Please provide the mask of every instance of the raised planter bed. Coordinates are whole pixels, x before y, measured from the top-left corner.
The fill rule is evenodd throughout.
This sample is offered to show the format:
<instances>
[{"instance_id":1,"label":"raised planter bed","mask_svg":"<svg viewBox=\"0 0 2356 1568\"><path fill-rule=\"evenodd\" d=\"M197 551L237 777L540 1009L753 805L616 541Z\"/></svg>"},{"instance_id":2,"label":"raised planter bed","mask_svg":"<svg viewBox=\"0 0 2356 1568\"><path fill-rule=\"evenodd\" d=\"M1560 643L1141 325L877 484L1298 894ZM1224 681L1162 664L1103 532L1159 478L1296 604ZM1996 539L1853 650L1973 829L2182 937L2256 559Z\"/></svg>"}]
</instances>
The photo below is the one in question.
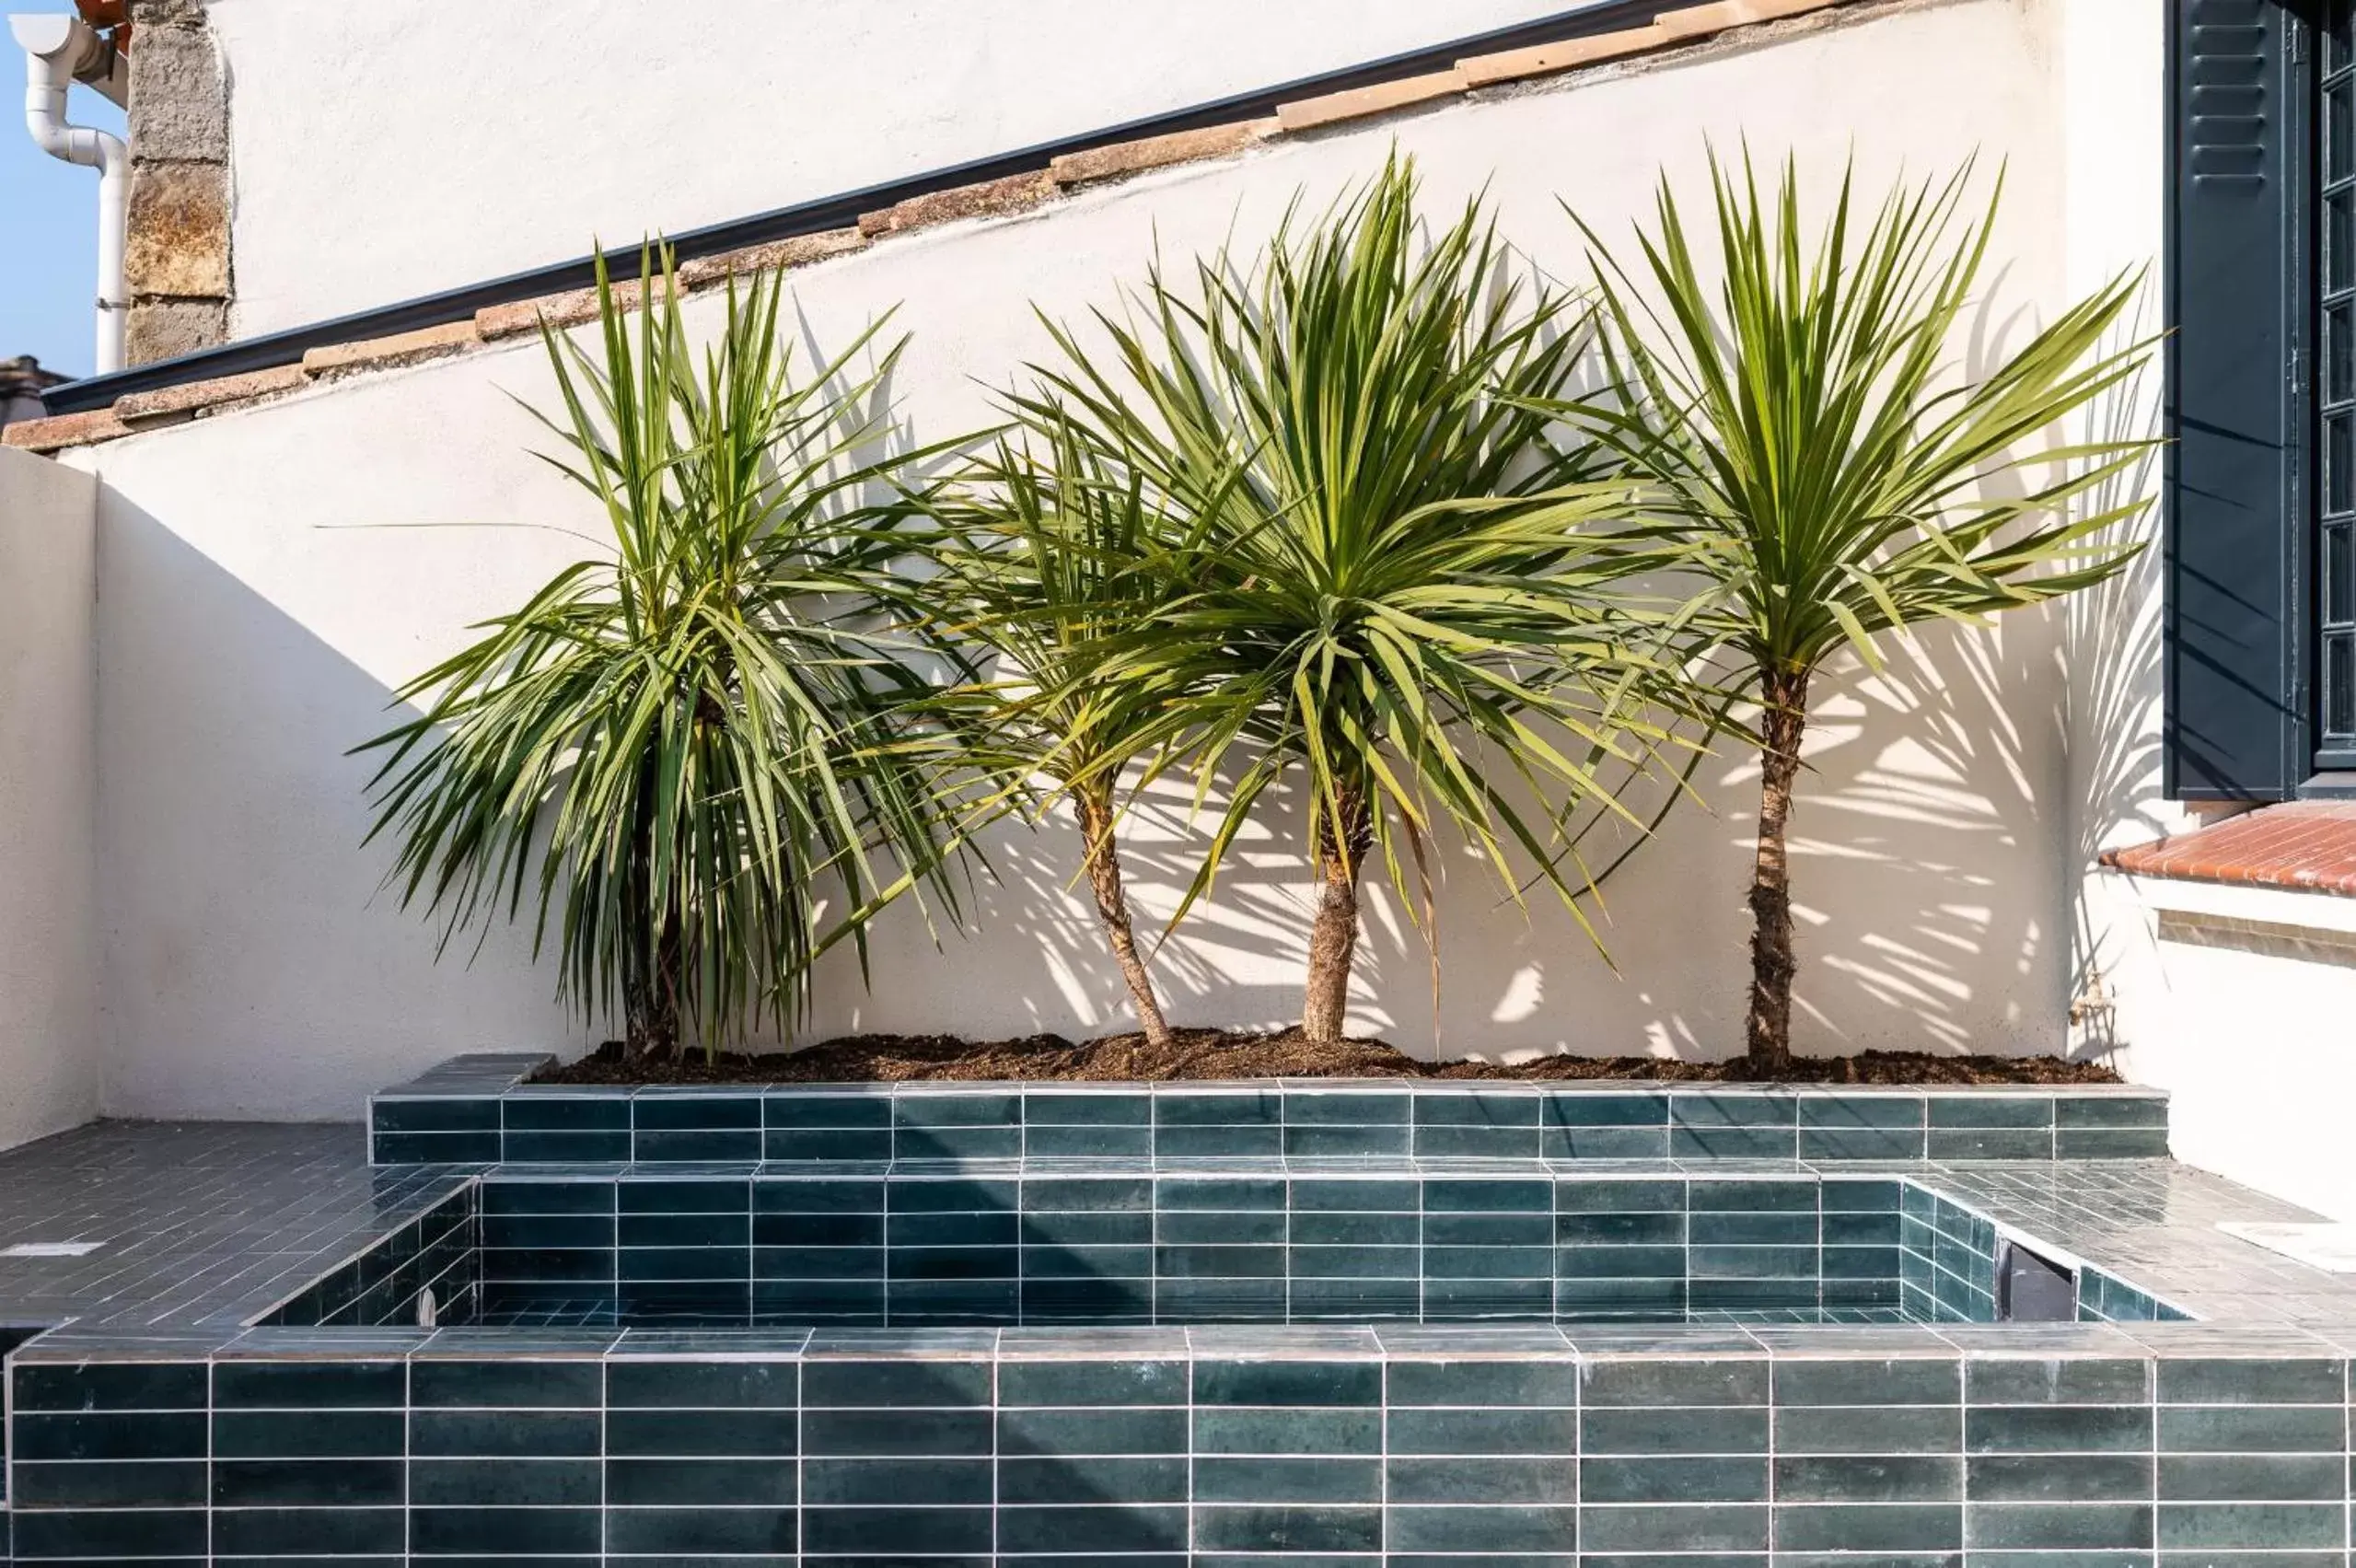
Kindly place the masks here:
<instances>
[{"instance_id":1,"label":"raised planter bed","mask_svg":"<svg viewBox=\"0 0 2356 1568\"><path fill-rule=\"evenodd\" d=\"M1631 1084L1604 1080L1528 1084L1428 1079L1239 1081L1138 1084L920 1082L720 1087L559 1085L528 1081L551 1058L517 1054L462 1056L370 1098L371 1158L378 1164L969 1159L1036 1156L1173 1159L1302 1157L1351 1158L1929 1160L2124 1158L2166 1155L2166 1095L2121 1084L1990 1087Z\"/></svg>"}]
</instances>

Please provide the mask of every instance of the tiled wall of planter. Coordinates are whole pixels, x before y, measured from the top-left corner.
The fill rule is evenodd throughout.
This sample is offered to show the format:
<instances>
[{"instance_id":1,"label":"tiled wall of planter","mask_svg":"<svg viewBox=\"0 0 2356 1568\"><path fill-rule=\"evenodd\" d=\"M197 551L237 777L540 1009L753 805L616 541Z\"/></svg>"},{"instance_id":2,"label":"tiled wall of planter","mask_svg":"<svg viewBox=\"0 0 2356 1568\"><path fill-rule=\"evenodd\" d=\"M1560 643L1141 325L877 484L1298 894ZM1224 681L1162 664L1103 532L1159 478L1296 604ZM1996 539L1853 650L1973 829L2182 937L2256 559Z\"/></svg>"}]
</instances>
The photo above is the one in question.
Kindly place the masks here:
<instances>
[{"instance_id":1,"label":"tiled wall of planter","mask_svg":"<svg viewBox=\"0 0 2356 1568\"><path fill-rule=\"evenodd\" d=\"M1986 1564L1990 1568L2316 1568L2342 1562L2349 1523L2347 1362L2313 1336L2163 1324L2016 1330L1178 1330L849 1331L767 1336L521 1336L499 1353L462 1330L334 1354L306 1340L281 1353L191 1362L44 1360L36 1345L13 1364L18 1560L256 1568L286 1563L789 1568L1743 1568Z\"/></svg>"},{"instance_id":2,"label":"tiled wall of planter","mask_svg":"<svg viewBox=\"0 0 2356 1568\"><path fill-rule=\"evenodd\" d=\"M541 1058L468 1057L371 1098L372 1156L377 1164L983 1159L1025 1157L1195 1158L1800 1159L2068 1159L2165 1156L2165 1096L2125 1086L2046 1089L1911 1090L1383 1081L1084 1086L1064 1084L813 1086L726 1090L518 1086Z\"/></svg>"}]
</instances>

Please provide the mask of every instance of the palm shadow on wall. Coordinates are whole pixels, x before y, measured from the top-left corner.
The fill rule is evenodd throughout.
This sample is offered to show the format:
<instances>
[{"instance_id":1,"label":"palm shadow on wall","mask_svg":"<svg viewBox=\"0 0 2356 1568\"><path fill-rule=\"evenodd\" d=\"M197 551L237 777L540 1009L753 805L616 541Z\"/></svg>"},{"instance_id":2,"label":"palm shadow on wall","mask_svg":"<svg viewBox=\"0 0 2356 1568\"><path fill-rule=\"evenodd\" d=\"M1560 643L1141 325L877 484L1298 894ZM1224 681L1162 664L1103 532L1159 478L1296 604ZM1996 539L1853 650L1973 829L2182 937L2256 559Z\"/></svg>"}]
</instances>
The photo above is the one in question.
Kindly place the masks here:
<instances>
[{"instance_id":1,"label":"palm shadow on wall","mask_svg":"<svg viewBox=\"0 0 2356 1568\"><path fill-rule=\"evenodd\" d=\"M1976 630L1932 625L1885 643L1882 671L1844 656L1822 680L1791 837L1802 965L1797 992L1804 1052L1914 1048L1940 1052L2052 1051L2062 1045L2068 1003L2084 985L2073 891L2103 830L2149 799L2157 743L2143 717L2157 691L2158 561L2147 552L2113 582L2050 607L2011 613ZM2088 412L2071 439L2125 440L2151 430L2141 385L2130 381ZM2004 317L1984 305L1962 359L1967 375L1984 376L2023 332L2025 312ZM1756 809L1757 760L1746 755L1734 769L1717 768L1709 797L1746 828ZM2154 457L2079 503L2091 515L2149 493ZM1716 852L1746 877L1753 842L1743 834ZM2017 497L2027 476L2003 472L1982 481ZM1723 961L1742 968L1747 953L1729 947Z\"/></svg>"},{"instance_id":2,"label":"palm shadow on wall","mask_svg":"<svg viewBox=\"0 0 2356 1568\"><path fill-rule=\"evenodd\" d=\"M111 487L101 490L100 778L103 1026L138 1081L124 1104L348 1118L358 1110L348 1083L389 1084L460 1051L578 1046L584 1032L553 1006L553 972L530 965L528 935L501 927L475 947L464 937L437 963L435 929L382 889L389 855L362 846L369 824L364 791L372 765L347 749L414 710L390 710L388 686L303 622L319 606L280 607L226 563Z\"/></svg>"},{"instance_id":3,"label":"palm shadow on wall","mask_svg":"<svg viewBox=\"0 0 2356 1568\"><path fill-rule=\"evenodd\" d=\"M1917 635L1863 700L1884 708L1923 766L1816 766L1830 785L1816 803L1821 815L1848 826L1814 850L1842 861L1871 894L1859 905L1890 913L1820 958L1894 1027L1840 1043L1870 1046L1911 1028L1926 1050L2044 1052L2065 1048L2072 1001L2083 992L2092 969L2079 883L2094 863L2107 826L2150 814L2160 742L2150 717L2157 700L2161 563L2148 549L2109 582L2039 610L2014 611L1979 630L1932 628ZM2149 370L2116 388L2080 415L2067 440L2128 442L2153 433ZM2078 502L2079 516L2099 515L2151 494L2158 459L2151 453ZM2018 328L1983 308L1966 363L1973 376L1986 374ZM1935 830L1951 847L1906 858L1892 852L1885 824ZM2000 1011L1974 1004L1971 978L2010 988ZM2130 321L2106 350L2121 350L2144 336L2141 320ZM2001 475L2007 495L2020 494L2025 474Z\"/></svg>"}]
</instances>

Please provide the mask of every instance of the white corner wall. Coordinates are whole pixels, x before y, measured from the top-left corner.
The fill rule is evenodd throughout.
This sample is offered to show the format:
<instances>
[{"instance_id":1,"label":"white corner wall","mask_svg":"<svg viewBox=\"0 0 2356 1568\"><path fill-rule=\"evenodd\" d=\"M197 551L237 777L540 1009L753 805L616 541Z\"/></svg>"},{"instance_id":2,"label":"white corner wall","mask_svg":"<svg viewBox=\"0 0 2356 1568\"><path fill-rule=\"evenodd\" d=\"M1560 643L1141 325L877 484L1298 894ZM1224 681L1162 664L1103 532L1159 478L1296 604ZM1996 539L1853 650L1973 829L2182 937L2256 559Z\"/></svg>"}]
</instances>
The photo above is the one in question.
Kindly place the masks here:
<instances>
[{"instance_id":1,"label":"white corner wall","mask_svg":"<svg viewBox=\"0 0 2356 1568\"><path fill-rule=\"evenodd\" d=\"M709 11L666 0L566 0L557 8L459 0L321 6L314 0L214 0L206 7L230 80L237 336L268 332L582 255L595 239L613 248L1007 152L1575 8L1577 0L816 0Z\"/></svg>"},{"instance_id":2,"label":"white corner wall","mask_svg":"<svg viewBox=\"0 0 2356 1568\"><path fill-rule=\"evenodd\" d=\"M99 961L93 885L97 782L95 760L94 482L88 475L20 451L0 448L0 1149L75 1125L97 1115L99 1098Z\"/></svg>"},{"instance_id":3,"label":"white corner wall","mask_svg":"<svg viewBox=\"0 0 2356 1568\"><path fill-rule=\"evenodd\" d=\"M2356 1015L2356 900L2309 892L2137 877L2103 871L2094 878L2106 917L2105 988L2115 998L2116 1015L2103 1023L2123 1045L2131 1077L2171 1089L2171 1152L2181 1158L2343 1221L2356 1223L2356 1151L2348 1133L2348 1110L2356 1101L2356 1058L2344 1020ZM2226 929L2212 935L2169 935L2162 923L2169 919Z\"/></svg>"},{"instance_id":4,"label":"white corner wall","mask_svg":"<svg viewBox=\"0 0 2356 1568\"><path fill-rule=\"evenodd\" d=\"M377 889L386 854L363 848L365 765L345 752L386 723L385 694L578 553L563 534L597 522L529 453L537 429L506 395L550 396L540 349L527 342L85 449L73 459L102 476L99 738L108 1109L146 1115L351 1116L365 1093L461 1049L578 1048L595 1037L552 1005L553 977L511 930L435 961L435 933ZM1575 275L1581 254L1558 195L1612 234L1649 208L1657 170L1697 191L1707 141L1795 154L1820 191L1853 151L1866 189L1979 157L2010 171L1990 301L1965 354L2028 330L2058 306L2068 259L2057 52L2046 0L1959 0L1875 10L1781 41L1401 117L1099 191L1032 215L914 235L795 276L804 326L832 345L896 303L914 341L893 389L912 435L933 440L985 418L983 387L1044 347L1031 302L1075 317L1165 257L1263 234L1298 190L1319 201L1374 172L1394 145L1418 157L1435 212L1486 185L1506 231L1558 275ZM1878 679L1847 669L1826 681L1796 821L1802 1049L2052 1050L2063 1040L2070 963L2069 777L2057 620L2031 614L1974 637L1927 632ZM1703 771L1710 809L1682 809L1607 889L1608 965L1559 908L1511 909L1477 863L1449 855L1439 906L1445 984L1434 1007L1422 946L1389 893L1375 897L1352 1022L1418 1051L1727 1053L1739 1048L1754 771L1732 754ZM1061 823L992 846L1005 875L936 946L908 909L878 931L873 993L842 964L825 977L813 1037L854 1029L1085 1033L1120 1024L1122 993L1070 876L1076 847ZM1258 1023L1296 1016L1306 876L1296 828L1276 821L1248 845L1220 895L1166 949L1158 972L1180 1022ZM1168 910L1188 872L1180 824L1160 813L1129 838L1132 886L1149 918ZM377 213L354 266L405 227ZM444 191L441 213L485 214L489 203Z\"/></svg>"}]
</instances>

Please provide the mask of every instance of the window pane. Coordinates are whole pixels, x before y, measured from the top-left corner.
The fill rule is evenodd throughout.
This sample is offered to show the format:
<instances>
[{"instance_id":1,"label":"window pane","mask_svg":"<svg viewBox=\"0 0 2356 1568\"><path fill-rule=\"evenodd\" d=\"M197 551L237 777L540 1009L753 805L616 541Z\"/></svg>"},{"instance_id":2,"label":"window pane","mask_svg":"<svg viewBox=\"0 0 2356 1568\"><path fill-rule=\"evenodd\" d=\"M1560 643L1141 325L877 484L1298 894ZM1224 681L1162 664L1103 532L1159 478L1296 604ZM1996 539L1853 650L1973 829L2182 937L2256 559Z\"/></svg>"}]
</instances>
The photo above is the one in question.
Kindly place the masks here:
<instances>
[{"instance_id":1,"label":"window pane","mask_svg":"<svg viewBox=\"0 0 2356 1568\"><path fill-rule=\"evenodd\" d=\"M2351 525L2344 523L2325 527L2324 620L2332 626L2345 626L2356 621L2356 572L2351 558Z\"/></svg>"},{"instance_id":2,"label":"window pane","mask_svg":"<svg viewBox=\"0 0 2356 1568\"><path fill-rule=\"evenodd\" d=\"M2331 416L2325 423L2324 462L2324 510L2330 515L2345 514L2356 508L2356 472L2351 472L2351 465L2356 465L2356 429L2351 429L2351 416L2345 412Z\"/></svg>"},{"instance_id":3,"label":"window pane","mask_svg":"<svg viewBox=\"0 0 2356 1568\"><path fill-rule=\"evenodd\" d=\"M2326 196L2323 226L2324 291L2333 294L2356 285L2356 267L2351 267L2350 245L2356 245L2356 222L2351 222L2351 192L2343 190Z\"/></svg>"},{"instance_id":4,"label":"window pane","mask_svg":"<svg viewBox=\"0 0 2356 1568\"><path fill-rule=\"evenodd\" d=\"M2356 636L2342 634L2327 639L2325 674L2325 729L2333 736L2343 737L2356 729Z\"/></svg>"},{"instance_id":5,"label":"window pane","mask_svg":"<svg viewBox=\"0 0 2356 1568\"><path fill-rule=\"evenodd\" d=\"M2324 372L2321 398L2325 403L2345 402L2356 397L2356 334L2351 331L2351 305L2344 301L2324 311L2322 364Z\"/></svg>"},{"instance_id":6,"label":"window pane","mask_svg":"<svg viewBox=\"0 0 2356 1568\"><path fill-rule=\"evenodd\" d=\"M2350 110L2352 92L2356 92L2356 85L2344 76L2326 88L2324 95L2323 178L2328 182L2345 179L2351 171L2351 153L2356 151L2356 136L2351 136Z\"/></svg>"}]
</instances>

